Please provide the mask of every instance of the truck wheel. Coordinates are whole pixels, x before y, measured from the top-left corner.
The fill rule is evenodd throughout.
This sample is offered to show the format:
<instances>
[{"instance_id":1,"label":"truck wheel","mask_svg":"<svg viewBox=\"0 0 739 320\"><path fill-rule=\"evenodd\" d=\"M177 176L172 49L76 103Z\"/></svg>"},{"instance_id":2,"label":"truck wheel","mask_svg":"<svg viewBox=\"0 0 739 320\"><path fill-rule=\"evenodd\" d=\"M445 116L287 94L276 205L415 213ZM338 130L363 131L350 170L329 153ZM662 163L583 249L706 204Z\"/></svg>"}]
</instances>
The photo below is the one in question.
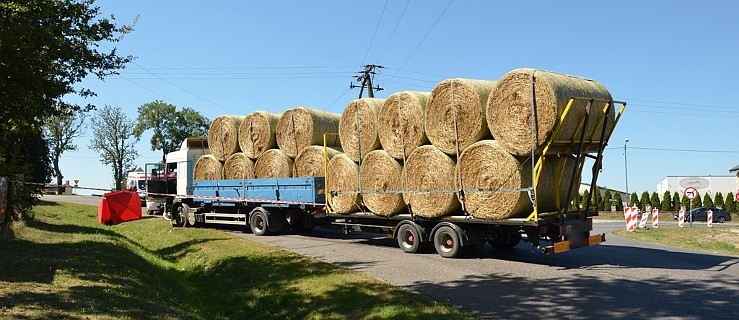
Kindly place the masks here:
<instances>
[{"instance_id":1,"label":"truck wheel","mask_svg":"<svg viewBox=\"0 0 739 320\"><path fill-rule=\"evenodd\" d=\"M268 223L268 218L267 214L265 210L260 208L255 208L252 212L250 216L249 223L253 234L257 236L264 236L269 234Z\"/></svg>"},{"instance_id":2,"label":"truck wheel","mask_svg":"<svg viewBox=\"0 0 739 320\"><path fill-rule=\"evenodd\" d=\"M460 252L460 235L452 228L448 226L440 226L436 231L433 236L435 248L438 254L445 258L453 258L457 256Z\"/></svg>"},{"instance_id":3,"label":"truck wheel","mask_svg":"<svg viewBox=\"0 0 739 320\"><path fill-rule=\"evenodd\" d=\"M398 229L397 234L397 238L398 244L402 251L408 253L416 253L421 252L423 248L425 243L422 241L419 230L411 224L402 224Z\"/></svg>"},{"instance_id":4,"label":"truck wheel","mask_svg":"<svg viewBox=\"0 0 739 320\"><path fill-rule=\"evenodd\" d=\"M184 226L187 222L187 205L183 204L184 203L179 203L174 206L172 210L172 214L170 222L173 227L180 227Z\"/></svg>"}]
</instances>

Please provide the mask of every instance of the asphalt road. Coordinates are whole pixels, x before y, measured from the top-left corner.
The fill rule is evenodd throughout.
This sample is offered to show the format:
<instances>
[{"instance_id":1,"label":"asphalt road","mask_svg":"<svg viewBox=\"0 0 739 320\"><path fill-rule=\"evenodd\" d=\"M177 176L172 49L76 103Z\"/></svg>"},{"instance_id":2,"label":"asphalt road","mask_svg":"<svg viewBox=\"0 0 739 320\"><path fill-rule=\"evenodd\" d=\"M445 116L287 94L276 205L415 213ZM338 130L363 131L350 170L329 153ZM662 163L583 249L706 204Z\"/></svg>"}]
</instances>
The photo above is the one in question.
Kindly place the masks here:
<instances>
[{"instance_id":1,"label":"asphalt road","mask_svg":"<svg viewBox=\"0 0 739 320\"><path fill-rule=\"evenodd\" d=\"M260 237L238 231L228 231L255 241L281 247L355 270L470 311L484 318L513 319L563 318L570 319L649 319L658 318L681 319L739 319L739 258L678 249L631 240L608 234L612 230L623 228L623 222L595 221L594 232L607 233L607 242L600 245L549 256L531 250L530 244L522 243L509 251L497 251L488 245L476 252L463 258L453 259L442 258L435 253L423 254L407 254L398 249L395 240L361 233L344 235L337 231L316 229L304 234L288 234ZM99 205L100 197L43 196L45 200L70 202ZM674 221L662 220L661 227L675 226Z\"/></svg>"}]
</instances>

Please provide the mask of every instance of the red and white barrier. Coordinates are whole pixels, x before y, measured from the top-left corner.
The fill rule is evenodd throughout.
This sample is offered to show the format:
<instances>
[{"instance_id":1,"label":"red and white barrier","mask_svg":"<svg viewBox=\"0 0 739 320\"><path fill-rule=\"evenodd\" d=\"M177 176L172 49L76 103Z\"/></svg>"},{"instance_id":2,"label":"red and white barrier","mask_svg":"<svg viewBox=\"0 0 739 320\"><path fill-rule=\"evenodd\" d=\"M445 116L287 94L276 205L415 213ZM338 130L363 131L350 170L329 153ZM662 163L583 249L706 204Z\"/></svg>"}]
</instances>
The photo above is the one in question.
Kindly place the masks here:
<instances>
[{"instance_id":1,"label":"red and white barrier","mask_svg":"<svg viewBox=\"0 0 739 320\"><path fill-rule=\"evenodd\" d=\"M678 224L680 228L684 227L685 225L685 210L680 209L678 215Z\"/></svg>"},{"instance_id":2,"label":"red and white barrier","mask_svg":"<svg viewBox=\"0 0 739 320\"><path fill-rule=\"evenodd\" d=\"M632 226L632 217L631 212L632 208L628 207L624 207L624 214L626 229L628 231L633 231Z\"/></svg>"},{"instance_id":3,"label":"red and white barrier","mask_svg":"<svg viewBox=\"0 0 739 320\"><path fill-rule=\"evenodd\" d=\"M707 215L707 227L712 227L713 225L713 212L712 210L708 210Z\"/></svg>"},{"instance_id":4,"label":"red and white barrier","mask_svg":"<svg viewBox=\"0 0 739 320\"><path fill-rule=\"evenodd\" d=\"M648 205L647 209L642 214L641 218L639 222L639 228L645 228L646 226L647 220L649 216L650 208Z\"/></svg>"},{"instance_id":5,"label":"red and white barrier","mask_svg":"<svg viewBox=\"0 0 739 320\"><path fill-rule=\"evenodd\" d=\"M630 232L631 231L634 231L636 228L638 221L638 217L639 209L635 206L633 206L631 212L631 223L632 223Z\"/></svg>"},{"instance_id":6,"label":"red and white barrier","mask_svg":"<svg viewBox=\"0 0 739 320\"><path fill-rule=\"evenodd\" d=\"M659 226L659 210L657 209L653 209L652 212L652 227L654 228L658 228Z\"/></svg>"}]
</instances>

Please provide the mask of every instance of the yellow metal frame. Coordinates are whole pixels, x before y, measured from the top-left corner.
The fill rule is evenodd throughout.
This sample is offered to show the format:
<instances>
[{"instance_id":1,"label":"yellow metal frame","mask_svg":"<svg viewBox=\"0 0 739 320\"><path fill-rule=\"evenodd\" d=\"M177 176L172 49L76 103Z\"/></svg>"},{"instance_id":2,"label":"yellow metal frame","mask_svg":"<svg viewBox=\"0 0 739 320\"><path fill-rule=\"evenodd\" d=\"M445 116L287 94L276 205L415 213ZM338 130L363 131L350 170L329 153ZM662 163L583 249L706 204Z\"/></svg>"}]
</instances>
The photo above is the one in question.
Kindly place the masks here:
<instances>
[{"instance_id":1,"label":"yellow metal frame","mask_svg":"<svg viewBox=\"0 0 739 320\"><path fill-rule=\"evenodd\" d=\"M568 117L574 101L588 101L592 110L599 110L592 107L597 103L604 103L595 125L596 129L603 123L608 113L608 109L618 104L622 104L609 130L606 130L603 141L592 140L599 130L595 130L587 137L587 141L575 136L582 131L587 115L582 115L578 121L578 125L573 132L573 136L567 141L570 146L566 149L567 156L575 154L576 156L578 151L571 149L580 142L592 144L602 144L605 146L625 109L627 103L618 101L610 101L587 98L575 97L571 97L563 111L558 122L553 131L536 160L533 172L534 177L533 182L534 203L536 202L539 184L544 165L554 144L558 142L566 142L561 140L555 141L564 122ZM533 212L524 221L538 221L539 217L559 215L563 213L562 209L563 205L560 200L559 187L554 190L555 194L557 212L539 213L535 203ZM567 158L558 156L557 163L554 174L555 186L563 182L562 179L566 165ZM580 156L577 172L581 173L584 165L585 158ZM580 154L592 153L590 152L580 150ZM571 199L568 199L568 203L564 203L565 210ZM576 181L580 182L580 177L578 176Z\"/></svg>"},{"instance_id":2,"label":"yellow metal frame","mask_svg":"<svg viewBox=\"0 0 739 320\"><path fill-rule=\"evenodd\" d=\"M329 203L329 199L330 193L328 189L328 166L327 143L327 136L339 136L339 133L324 133L323 138L323 147L324 169L324 190L326 190L325 195L325 205L327 213L332 213L334 212Z\"/></svg>"}]
</instances>

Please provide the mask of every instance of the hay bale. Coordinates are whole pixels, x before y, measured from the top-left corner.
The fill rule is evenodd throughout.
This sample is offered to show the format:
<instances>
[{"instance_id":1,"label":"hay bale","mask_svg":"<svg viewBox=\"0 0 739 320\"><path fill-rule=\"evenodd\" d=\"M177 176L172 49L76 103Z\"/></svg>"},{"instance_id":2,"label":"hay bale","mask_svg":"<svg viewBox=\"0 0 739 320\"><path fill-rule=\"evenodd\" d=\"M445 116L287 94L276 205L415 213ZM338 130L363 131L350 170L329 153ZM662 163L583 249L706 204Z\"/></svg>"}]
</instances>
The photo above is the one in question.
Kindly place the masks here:
<instances>
[{"instance_id":1,"label":"hay bale","mask_svg":"<svg viewBox=\"0 0 739 320\"><path fill-rule=\"evenodd\" d=\"M406 192L403 196L405 202L410 204L413 212L417 215L426 218L435 218L459 212L460 205L454 190L455 161L436 147L431 145L425 145L415 149L408 157L404 167L402 177L403 187ZM448 190L451 192L437 192Z\"/></svg>"},{"instance_id":2,"label":"hay bale","mask_svg":"<svg viewBox=\"0 0 739 320\"><path fill-rule=\"evenodd\" d=\"M487 103L487 116L488 125L494 137L511 153L517 155L531 155L531 75L534 69L517 69L507 73L501 78L491 94ZM541 151L544 142L549 138L563 111L571 97L585 97L608 100L612 99L607 89L598 82L582 78L545 71L537 70L535 74L535 107L536 113L535 148L537 154ZM555 140L567 140L571 138L578 124L580 117L584 115L587 101L577 101L572 105L567 118ZM602 126L595 127L598 113L594 112L587 123L586 138L592 133L596 132L595 139L599 139ZM612 126L615 112L608 114L609 131ZM600 103L598 108L592 111L601 110L604 104ZM590 148L585 151L596 151Z\"/></svg>"},{"instance_id":3,"label":"hay bale","mask_svg":"<svg viewBox=\"0 0 739 320\"><path fill-rule=\"evenodd\" d=\"M515 217L524 217L531 213L533 209L527 191L511 192L505 191L531 187L532 182L531 163L529 158L516 157L508 153L496 140L483 140L473 144L464 150L459 159L458 169L459 180L462 184L461 188L466 191L464 199L466 210L476 218L487 219L503 219ZM576 161L572 158L560 158L565 160L564 171L560 182L555 182L554 174L559 157L550 157L543 167L539 183L537 198L538 212L557 211L555 190L559 189L561 206L567 206L567 189ZM572 190L571 196L575 195L577 187Z\"/></svg>"},{"instance_id":4,"label":"hay bale","mask_svg":"<svg viewBox=\"0 0 739 320\"><path fill-rule=\"evenodd\" d=\"M416 148L429 142L425 132L424 121L424 112L430 92L424 92L402 91L391 95L385 101L379 115L379 138L383 149L392 157L398 159L404 159Z\"/></svg>"},{"instance_id":5,"label":"hay bale","mask_svg":"<svg viewBox=\"0 0 739 320\"><path fill-rule=\"evenodd\" d=\"M361 181L363 201L366 207L374 213L385 216L389 216L405 209L406 205L402 198L402 193L373 193L371 192L402 191L402 180L401 180L403 168L401 164L384 150L375 150L368 153L363 159L361 166Z\"/></svg>"},{"instance_id":6,"label":"hay bale","mask_svg":"<svg viewBox=\"0 0 739 320\"><path fill-rule=\"evenodd\" d=\"M341 152L340 151L332 148L325 148L326 153L324 158L324 146L310 146L303 149L294 160L294 175L297 177L325 177L325 165L324 161L325 159L329 160Z\"/></svg>"},{"instance_id":7,"label":"hay bale","mask_svg":"<svg viewBox=\"0 0 739 320\"><path fill-rule=\"evenodd\" d=\"M205 154L198 158L194 165L193 172L193 180L217 180L222 179L222 164L217 158L217 157L211 154Z\"/></svg>"},{"instance_id":8,"label":"hay bale","mask_svg":"<svg viewBox=\"0 0 739 320\"><path fill-rule=\"evenodd\" d=\"M326 184L328 200L329 204L333 210L339 213L349 213L357 211L361 202L361 196L358 192L358 188L359 166L345 154L341 153L333 157L328 164L328 175L326 178Z\"/></svg>"},{"instance_id":9,"label":"hay bale","mask_svg":"<svg viewBox=\"0 0 739 320\"><path fill-rule=\"evenodd\" d=\"M339 125L340 115L323 111L300 107L296 107L283 113L277 125L277 130L276 137L279 148L285 152L289 157L293 158L306 147L313 145L324 145L324 133L337 133ZM337 136L327 136L327 147L340 147L340 142Z\"/></svg>"},{"instance_id":10,"label":"hay bale","mask_svg":"<svg viewBox=\"0 0 739 320\"><path fill-rule=\"evenodd\" d=\"M264 152L257 160L255 166L255 174L256 178L277 178L292 177L293 160L285 154L285 152L279 149L271 149Z\"/></svg>"},{"instance_id":11,"label":"hay bale","mask_svg":"<svg viewBox=\"0 0 739 320\"><path fill-rule=\"evenodd\" d=\"M351 101L344 110L341 116L339 127L339 135L342 148L347 155L355 162L360 162L360 156L362 157L371 151L381 147L380 141L378 135L379 128L378 123L378 116L385 100L386 99L366 98Z\"/></svg>"},{"instance_id":12,"label":"hay bale","mask_svg":"<svg viewBox=\"0 0 739 320\"><path fill-rule=\"evenodd\" d=\"M245 155L251 159L257 159L261 154L267 150L277 148L276 135L277 124L280 118L281 114L276 114L264 111L255 111L244 118L239 127L238 138L240 148Z\"/></svg>"},{"instance_id":13,"label":"hay bale","mask_svg":"<svg viewBox=\"0 0 739 320\"><path fill-rule=\"evenodd\" d=\"M230 155L240 151L238 140L238 131L244 116L232 115L222 115L214 119L209 128L208 135L208 145L211 153L220 161L225 161Z\"/></svg>"},{"instance_id":14,"label":"hay bale","mask_svg":"<svg viewBox=\"0 0 739 320\"><path fill-rule=\"evenodd\" d=\"M457 156L457 138L458 136L459 152L471 144L484 138L490 137L485 116L485 108L488 97L496 82L489 80L457 79L446 79L434 87L428 100L425 112L425 131L431 143L445 153ZM456 119L456 132L455 129L455 117Z\"/></svg>"},{"instance_id":15,"label":"hay bale","mask_svg":"<svg viewBox=\"0 0 739 320\"><path fill-rule=\"evenodd\" d=\"M255 172L254 161L250 159L242 152L237 153L233 154L227 158L223 165L223 179L251 179L255 178Z\"/></svg>"}]
</instances>

